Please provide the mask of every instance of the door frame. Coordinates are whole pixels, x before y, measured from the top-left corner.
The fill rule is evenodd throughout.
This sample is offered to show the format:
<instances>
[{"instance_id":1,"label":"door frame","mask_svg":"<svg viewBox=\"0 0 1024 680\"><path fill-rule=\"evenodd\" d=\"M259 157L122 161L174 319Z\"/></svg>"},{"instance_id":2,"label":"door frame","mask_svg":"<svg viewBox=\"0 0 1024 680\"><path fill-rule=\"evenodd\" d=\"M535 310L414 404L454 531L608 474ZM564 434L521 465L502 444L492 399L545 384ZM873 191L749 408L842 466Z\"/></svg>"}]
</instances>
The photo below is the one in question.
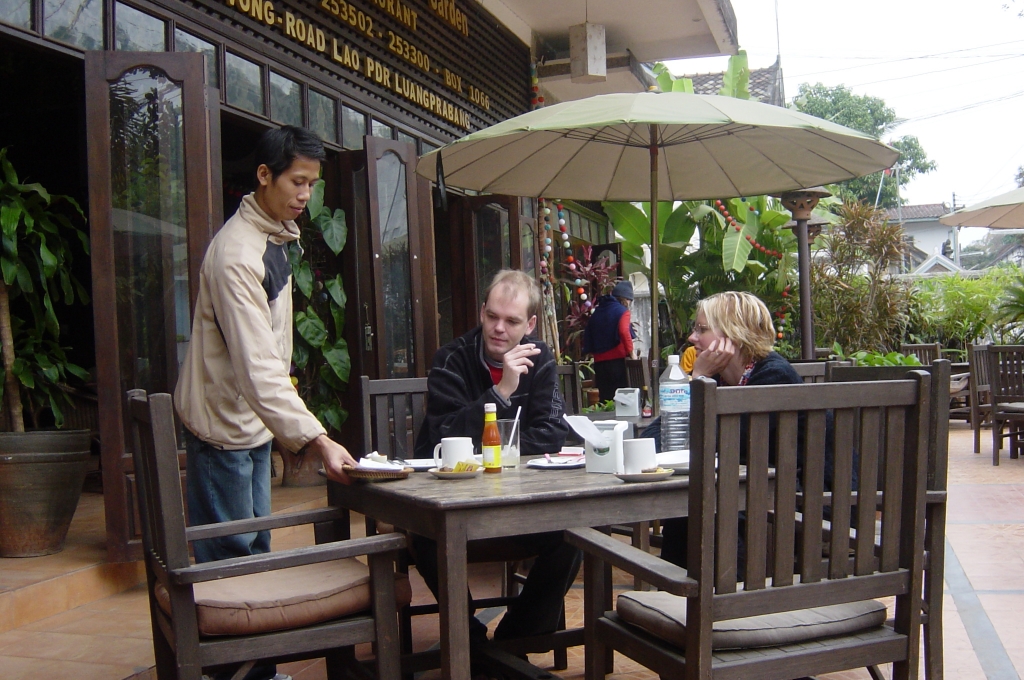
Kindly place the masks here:
<instances>
[{"instance_id":1,"label":"door frame","mask_svg":"<svg viewBox=\"0 0 1024 680\"><path fill-rule=\"evenodd\" d=\"M91 51L85 53L86 119L88 139L89 198L93 310L96 338L105 338L96 348L97 385L108 561L135 561L141 557L141 542L133 528L136 510L129 486L134 467L126 443L131 440L124 416L126 397L121 391L112 214L109 84L132 68L150 66L159 69L182 88L183 142L186 202L186 232L188 256L190 313L194 311L199 285L199 272L205 250L214 232L214 219L220 214L219 197L214 196L213 167L219 167L219 149L212 144L210 101L214 104L213 113L219 115L218 98L210 98L206 89L204 57L197 53L147 53Z\"/></svg>"}]
</instances>

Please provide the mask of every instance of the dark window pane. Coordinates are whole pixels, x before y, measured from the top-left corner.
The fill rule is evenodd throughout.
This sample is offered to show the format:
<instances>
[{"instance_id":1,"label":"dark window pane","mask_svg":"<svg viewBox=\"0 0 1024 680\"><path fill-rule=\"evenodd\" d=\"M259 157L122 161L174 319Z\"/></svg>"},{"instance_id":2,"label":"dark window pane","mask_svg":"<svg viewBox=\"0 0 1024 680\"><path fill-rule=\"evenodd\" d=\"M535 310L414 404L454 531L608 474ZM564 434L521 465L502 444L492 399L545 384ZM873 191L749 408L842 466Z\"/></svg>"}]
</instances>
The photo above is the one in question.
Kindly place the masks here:
<instances>
[{"instance_id":1,"label":"dark window pane","mask_svg":"<svg viewBox=\"0 0 1024 680\"><path fill-rule=\"evenodd\" d=\"M302 126L301 109L301 89L298 83L271 71L270 79L271 119L282 124L298 126Z\"/></svg>"},{"instance_id":2,"label":"dark window pane","mask_svg":"<svg viewBox=\"0 0 1024 680\"><path fill-rule=\"evenodd\" d=\"M343 146L347 149L362 149L364 145L363 138L366 134L366 115L359 111L343 105Z\"/></svg>"},{"instance_id":3,"label":"dark window pane","mask_svg":"<svg viewBox=\"0 0 1024 680\"><path fill-rule=\"evenodd\" d=\"M580 238L580 217L576 212L564 211L567 213L569 230L569 234L574 237Z\"/></svg>"},{"instance_id":4,"label":"dark window pane","mask_svg":"<svg viewBox=\"0 0 1024 680\"><path fill-rule=\"evenodd\" d=\"M166 51L166 29L164 21L122 3L115 3L115 49L122 51L159 52Z\"/></svg>"},{"instance_id":5,"label":"dark window pane","mask_svg":"<svg viewBox=\"0 0 1024 680\"><path fill-rule=\"evenodd\" d=\"M31 28L31 10L32 4L31 0L0 0L0 22L3 22L25 28Z\"/></svg>"},{"instance_id":6,"label":"dark window pane","mask_svg":"<svg viewBox=\"0 0 1024 680\"><path fill-rule=\"evenodd\" d=\"M60 41L79 46L87 50L103 50L102 21L102 0L44 0L44 19L45 35Z\"/></svg>"},{"instance_id":7,"label":"dark window pane","mask_svg":"<svg viewBox=\"0 0 1024 680\"><path fill-rule=\"evenodd\" d=\"M385 139L392 139L392 127L386 124L376 120L372 120L371 128L372 132L372 136Z\"/></svg>"},{"instance_id":8,"label":"dark window pane","mask_svg":"<svg viewBox=\"0 0 1024 680\"><path fill-rule=\"evenodd\" d=\"M336 102L332 99L315 91L309 90L309 128L324 140L333 143L337 143L337 131Z\"/></svg>"},{"instance_id":9,"label":"dark window pane","mask_svg":"<svg viewBox=\"0 0 1024 680\"><path fill-rule=\"evenodd\" d=\"M530 226L524 224L522 231L522 270L532 277L536 277L535 239L533 230Z\"/></svg>"},{"instance_id":10,"label":"dark window pane","mask_svg":"<svg viewBox=\"0 0 1024 680\"><path fill-rule=\"evenodd\" d=\"M190 337L190 328L182 101L182 89L156 68L140 67L130 71L110 85L110 146L114 267L122 389L137 388L160 392L173 390Z\"/></svg>"},{"instance_id":11,"label":"dark window pane","mask_svg":"<svg viewBox=\"0 0 1024 680\"><path fill-rule=\"evenodd\" d=\"M259 114L264 114L261 66L230 53L226 54L226 100L228 104Z\"/></svg>"},{"instance_id":12,"label":"dark window pane","mask_svg":"<svg viewBox=\"0 0 1024 680\"><path fill-rule=\"evenodd\" d=\"M477 262L478 290L481 297L479 305L485 301L481 298L497 271L511 266L509 247L509 214L503 207L497 204L489 204L477 210L475 222L477 246Z\"/></svg>"},{"instance_id":13,"label":"dark window pane","mask_svg":"<svg viewBox=\"0 0 1024 680\"><path fill-rule=\"evenodd\" d=\"M525 197L521 197L520 202L520 211L523 216L531 218L535 217L535 203L533 198Z\"/></svg>"},{"instance_id":14,"label":"dark window pane","mask_svg":"<svg viewBox=\"0 0 1024 680\"><path fill-rule=\"evenodd\" d=\"M431 143L424 140L421 143L421 155L424 155L440 147L436 145Z\"/></svg>"},{"instance_id":15,"label":"dark window pane","mask_svg":"<svg viewBox=\"0 0 1024 680\"><path fill-rule=\"evenodd\" d=\"M377 162L379 219L380 230L385 314L385 357L388 378L411 377L414 363L414 341L412 307L412 293L410 263L408 207L406 192L406 168L400 158L392 152L388 152Z\"/></svg>"},{"instance_id":16,"label":"dark window pane","mask_svg":"<svg viewBox=\"0 0 1024 680\"><path fill-rule=\"evenodd\" d=\"M195 52L202 53L205 57L207 84L214 87L219 87L216 48L214 44L201 39L179 29L175 29L175 52Z\"/></svg>"},{"instance_id":17,"label":"dark window pane","mask_svg":"<svg viewBox=\"0 0 1024 680\"><path fill-rule=\"evenodd\" d=\"M397 133L397 137L400 141L412 143L416 148L417 144L417 138L404 132L400 130Z\"/></svg>"}]
</instances>

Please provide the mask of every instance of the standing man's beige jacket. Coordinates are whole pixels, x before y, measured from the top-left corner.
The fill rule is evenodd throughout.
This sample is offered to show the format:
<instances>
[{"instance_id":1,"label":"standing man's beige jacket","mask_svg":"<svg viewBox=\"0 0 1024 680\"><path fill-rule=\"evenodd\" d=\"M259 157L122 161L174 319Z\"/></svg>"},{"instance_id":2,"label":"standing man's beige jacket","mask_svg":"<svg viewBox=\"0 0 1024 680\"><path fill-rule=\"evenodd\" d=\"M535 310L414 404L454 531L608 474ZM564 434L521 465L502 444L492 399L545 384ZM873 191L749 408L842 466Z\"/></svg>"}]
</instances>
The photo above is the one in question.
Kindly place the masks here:
<instances>
[{"instance_id":1,"label":"standing man's beige jacket","mask_svg":"<svg viewBox=\"0 0 1024 680\"><path fill-rule=\"evenodd\" d=\"M251 194L244 198L237 212L213 238L202 264L192 337L174 395L175 407L184 425L200 440L227 450L253 448L269 441L274 435L286 447L295 452L326 431L301 400L289 377L292 351L292 317L291 272L285 244L299 238L299 229L293 221L277 222L270 219Z\"/></svg>"}]
</instances>

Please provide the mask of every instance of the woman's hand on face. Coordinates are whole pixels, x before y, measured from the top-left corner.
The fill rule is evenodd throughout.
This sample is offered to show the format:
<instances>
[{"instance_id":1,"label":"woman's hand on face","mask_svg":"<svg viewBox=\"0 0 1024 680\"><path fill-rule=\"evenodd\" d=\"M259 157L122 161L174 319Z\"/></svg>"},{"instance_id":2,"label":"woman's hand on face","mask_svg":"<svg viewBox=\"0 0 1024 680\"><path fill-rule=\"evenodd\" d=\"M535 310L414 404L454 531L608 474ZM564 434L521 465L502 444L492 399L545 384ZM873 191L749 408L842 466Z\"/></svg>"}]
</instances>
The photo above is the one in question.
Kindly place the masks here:
<instances>
[{"instance_id":1,"label":"woman's hand on face","mask_svg":"<svg viewBox=\"0 0 1024 680\"><path fill-rule=\"evenodd\" d=\"M721 373L735 355L737 350L731 340L727 338L715 338L705 351L699 352L695 360L692 373L693 377L703 376L712 377Z\"/></svg>"}]
</instances>

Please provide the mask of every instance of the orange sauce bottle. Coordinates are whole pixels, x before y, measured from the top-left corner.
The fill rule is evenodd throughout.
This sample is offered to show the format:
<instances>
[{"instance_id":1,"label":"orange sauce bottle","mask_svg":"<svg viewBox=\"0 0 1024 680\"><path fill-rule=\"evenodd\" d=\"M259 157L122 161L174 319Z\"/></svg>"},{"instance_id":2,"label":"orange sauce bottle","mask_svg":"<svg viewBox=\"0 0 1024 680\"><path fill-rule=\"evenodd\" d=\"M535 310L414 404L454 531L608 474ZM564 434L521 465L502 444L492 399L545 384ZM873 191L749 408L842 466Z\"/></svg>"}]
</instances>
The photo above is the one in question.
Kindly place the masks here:
<instances>
[{"instance_id":1,"label":"orange sauce bottle","mask_svg":"<svg viewBox=\"0 0 1024 680\"><path fill-rule=\"evenodd\" d=\"M485 406L485 415L483 433L481 443L484 473L502 473L501 452L501 439L496 420L496 405L488 402Z\"/></svg>"}]
</instances>

